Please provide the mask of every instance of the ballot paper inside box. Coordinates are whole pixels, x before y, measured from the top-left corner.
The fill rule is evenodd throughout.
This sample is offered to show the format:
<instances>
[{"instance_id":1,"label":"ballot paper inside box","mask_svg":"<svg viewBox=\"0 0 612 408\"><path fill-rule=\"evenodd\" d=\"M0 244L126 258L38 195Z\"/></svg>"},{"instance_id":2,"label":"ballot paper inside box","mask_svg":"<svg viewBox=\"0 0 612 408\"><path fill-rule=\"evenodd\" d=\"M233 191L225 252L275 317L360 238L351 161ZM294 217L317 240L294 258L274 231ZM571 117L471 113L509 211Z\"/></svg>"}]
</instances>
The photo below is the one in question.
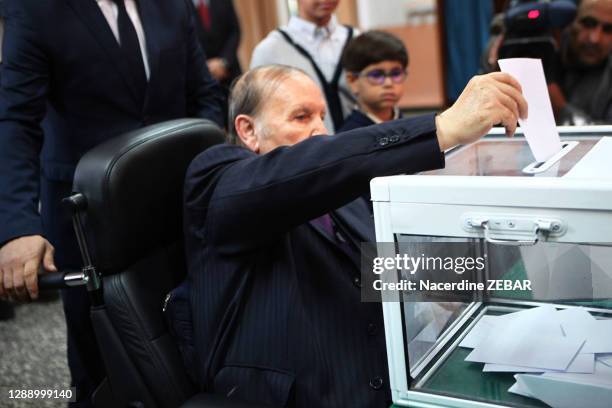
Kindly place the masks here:
<instances>
[{"instance_id":1,"label":"ballot paper inside box","mask_svg":"<svg viewBox=\"0 0 612 408\"><path fill-rule=\"evenodd\" d=\"M587 127L582 128L558 128L562 145L575 141L571 150L545 166L546 171L524 173L534 158L521 134L507 140L499 129L479 142L446 152L446 169L417 174L374 179L370 185L375 216L378 257L382 259L397 257L480 257L486 261L483 269L472 271L469 281L483 283L486 289L472 291L462 297L442 296L440 286L433 292L406 289L394 290L392 284L404 281L442 280L435 270L422 275L411 274L396 265L374 278L388 285L381 291L392 395L395 406L424 407L570 407L569 402L582 401L585 407L612 407L612 127ZM529 282L528 290L510 284L510 289L489 283L498 281ZM464 245L464 253L457 253L457 243Z\"/></svg>"}]
</instances>

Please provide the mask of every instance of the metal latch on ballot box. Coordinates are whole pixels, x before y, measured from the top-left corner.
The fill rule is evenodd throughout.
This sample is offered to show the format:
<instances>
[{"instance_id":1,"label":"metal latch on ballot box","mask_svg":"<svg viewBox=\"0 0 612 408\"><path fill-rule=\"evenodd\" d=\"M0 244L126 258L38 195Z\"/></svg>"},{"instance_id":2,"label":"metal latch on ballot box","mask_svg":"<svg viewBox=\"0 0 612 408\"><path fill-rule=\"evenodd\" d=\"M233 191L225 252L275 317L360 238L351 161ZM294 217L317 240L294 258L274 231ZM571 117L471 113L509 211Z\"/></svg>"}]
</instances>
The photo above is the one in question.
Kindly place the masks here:
<instances>
[{"instance_id":1,"label":"metal latch on ballot box","mask_svg":"<svg viewBox=\"0 0 612 408\"><path fill-rule=\"evenodd\" d=\"M463 218L462 227L469 232L473 232L477 233L484 232L484 237L487 241L494 244L520 246L534 245L541 239L545 240L549 237L558 236L565 234L567 227L562 220L541 217L498 214L493 215L467 214Z\"/></svg>"}]
</instances>

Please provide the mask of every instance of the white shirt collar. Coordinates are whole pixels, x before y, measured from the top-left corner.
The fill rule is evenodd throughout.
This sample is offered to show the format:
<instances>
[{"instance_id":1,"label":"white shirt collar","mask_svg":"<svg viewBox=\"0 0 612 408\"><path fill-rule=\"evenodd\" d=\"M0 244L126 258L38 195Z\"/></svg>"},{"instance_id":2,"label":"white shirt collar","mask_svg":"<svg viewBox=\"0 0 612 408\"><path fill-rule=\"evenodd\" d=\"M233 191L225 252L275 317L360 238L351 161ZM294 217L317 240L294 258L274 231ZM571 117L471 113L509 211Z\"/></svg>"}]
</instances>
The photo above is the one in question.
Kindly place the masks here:
<instances>
[{"instance_id":1,"label":"white shirt collar","mask_svg":"<svg viewBox=\"0 0 612 408\"><path fill-rule=\"evenodd\" d=\"M384 122L383 121L375 115L368 112L364 110L361 111L376 124L380 124ZM401 113L398 107L394 107L394 111L392 120L396 120L400 118Z\"/></svg>"},{"instance_id":2,"label":"white shirt collar","mask_svg":"<svg viewBox=\"0 0 612 408\"><path fill-rule=\"evenodd\" d=\"M310 40L315 40L319 38L323 35L325 37L331 37L336 31L338 24L336 16L332 15L330 20L326 26L322 27L317 26L317 25L298 16L292 16L290 19L287 27L292 31L301 33Z\"/></svg>"}]
</instances>

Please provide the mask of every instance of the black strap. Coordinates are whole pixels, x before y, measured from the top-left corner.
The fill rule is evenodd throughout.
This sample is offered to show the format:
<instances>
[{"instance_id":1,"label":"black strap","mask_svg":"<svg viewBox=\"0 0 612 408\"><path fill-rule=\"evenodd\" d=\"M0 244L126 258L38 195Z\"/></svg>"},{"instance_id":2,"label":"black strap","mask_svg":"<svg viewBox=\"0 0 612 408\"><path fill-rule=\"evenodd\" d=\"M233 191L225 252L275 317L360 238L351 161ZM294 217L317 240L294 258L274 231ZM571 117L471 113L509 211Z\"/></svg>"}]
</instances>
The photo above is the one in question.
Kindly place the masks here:
<instances>
[{"instance_id":1,"label":"black strap","mask_svg":"<svg viewBox=\"0 0 612 408\"><path fill-rule=\"evenodd\" d=\"M116 4L118 8L118 24L120 47L126 64L132 75L138 94L139 101L144 102L147 84L145 68L142 54L136 30L127 12L125 5L124 0L113 0Z\"/></svg>"},{"instance_id":2,"label":"black strap","mask_svg":"<svg viewBox=\"0 0 612 408\"><path fill-rule=\"evenodd\" d=\"M353 28L349 26L345 26L348 30L348 35L331 81L329 83L324 75L310 54L292 39L287 32L279 28L277 30L284 38L292 46L303 56L309 60L321 84L327 103L335 130L338 130L342 125L344 121L343 111L339 93L339 82L343 69L341 62L341 57L346 47L352 38L353 34Z\"/></svg>"}]
</instances>

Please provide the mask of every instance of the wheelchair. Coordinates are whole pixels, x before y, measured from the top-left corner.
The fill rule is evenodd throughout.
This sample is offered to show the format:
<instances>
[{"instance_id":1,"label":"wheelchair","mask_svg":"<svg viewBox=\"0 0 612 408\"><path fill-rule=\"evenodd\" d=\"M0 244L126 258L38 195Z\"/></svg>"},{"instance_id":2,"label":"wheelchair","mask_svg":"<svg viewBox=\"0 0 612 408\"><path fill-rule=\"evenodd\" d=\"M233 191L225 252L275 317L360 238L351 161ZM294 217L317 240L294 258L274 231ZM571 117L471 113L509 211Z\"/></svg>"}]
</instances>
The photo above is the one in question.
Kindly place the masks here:
<instances>
[{"instance_id":1,"label":"wheelchair","mask_svg":"<svg viewBox=\"0 0 612 408\"><path fill-rule=\"evenodd\" d=\"M198 392L188 375L178 348L166 324L162 310L166 295L183 280L187 272L183 246L182 193L185 172L193 158L204 149L224 141L224 133L210 121L197 119L179 119L150 126L117 137L94 148L83 156L76 169L72 196L63 200L71 208L73 223L84 265L81 271L67 272L40 275L40 289L63 288L85 284L92 302L91 317L107 376L92 396L95 407L210 408L231 408L254 407L221 395Z\"/></svg>"}]
</instances>

